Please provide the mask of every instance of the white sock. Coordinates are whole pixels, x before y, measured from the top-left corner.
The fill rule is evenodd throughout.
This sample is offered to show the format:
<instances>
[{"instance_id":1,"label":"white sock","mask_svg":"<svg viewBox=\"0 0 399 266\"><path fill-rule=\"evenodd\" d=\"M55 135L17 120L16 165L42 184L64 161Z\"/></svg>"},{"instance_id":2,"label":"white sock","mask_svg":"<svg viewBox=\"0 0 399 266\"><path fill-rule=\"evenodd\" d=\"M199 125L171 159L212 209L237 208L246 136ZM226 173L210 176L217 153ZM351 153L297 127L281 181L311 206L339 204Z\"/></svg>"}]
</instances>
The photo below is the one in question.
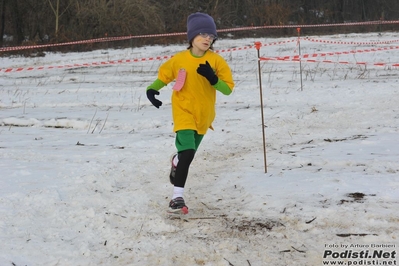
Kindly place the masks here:
<instances>
[{"instance_id":1,"label":"white sock","mask_svg":"<svg viewBox=\"0 0 399 266\"><path fill-rule=\"evenodd\" d=\"M177 154L173 157L173 161L172 162L175 167L177 167L178 161L179 163L178 155Z\"/></svg>"},{"instance_id":2,"label":"white sock","mask_svg":"<svg viewBox=\"0 0 399 266\"><path fill-rule=\"evenodd\" d=\"M174 199L178 197L183 197L184 190L185 189L181 187L177 187L175 186L173 190L173 195L172 199Z\"/></svg>"}]
</instances>

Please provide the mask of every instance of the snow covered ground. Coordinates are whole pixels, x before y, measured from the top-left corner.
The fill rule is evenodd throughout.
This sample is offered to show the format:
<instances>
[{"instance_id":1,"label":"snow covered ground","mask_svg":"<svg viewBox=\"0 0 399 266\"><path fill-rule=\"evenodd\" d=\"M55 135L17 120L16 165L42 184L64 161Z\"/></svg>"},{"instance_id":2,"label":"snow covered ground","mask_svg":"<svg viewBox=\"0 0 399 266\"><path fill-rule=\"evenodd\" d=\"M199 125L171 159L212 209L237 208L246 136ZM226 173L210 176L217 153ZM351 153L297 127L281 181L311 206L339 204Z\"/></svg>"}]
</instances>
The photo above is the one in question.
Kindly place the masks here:
<instances>
[{"instance_id":1,"label":"snow covered ground","mask_svg":"<svg viewBox=\"0 0 399 266\"><path fill-rule=\"evenodd\" d=\"M398 252L399 239L399 70L388 65L398 63L398 48L383 51L336 54L316 59L369 63L365 65L302 62L303 91L298 62L262 61L262 80L267 151L267 174L264 166L258 70L256 48L221 52L232 68L236 84L235 92L228 97L218 93L217 114L213 131L208 132L193 162L184 196L191 213L182 219L170 219L164 214L173 191L168 179L170 156L175 152L170 107L171 84L162 90L160 98L165 104L158 110L146 100L145 89L157 76L157 69L163 61L152 60L119 64L0 73L0 265L215 265L219 266L301 265L326 265L332 260L361 265L359 258L334 258L327 252L364 251ZM51 66L171 55L186 47L174 45L62 54L47 53L45 57L27 58L2 58L1 68ZM361 44L399 39L399 33L372 33L314 37L325 40L360 43L353 44L301 42L301 53L341 52L394 46L399 44ZM293 56L299 52L296 41L262 47L261 56ZM256 40L266 44L287 39L218 40L215 50L251 46ZM395 257L377 259L377 263L397 263ZM366 257L363 263L371 263L375 258ZM372 66L377 62L385 62L387 66Z\"/></svg>"}]
</instances>

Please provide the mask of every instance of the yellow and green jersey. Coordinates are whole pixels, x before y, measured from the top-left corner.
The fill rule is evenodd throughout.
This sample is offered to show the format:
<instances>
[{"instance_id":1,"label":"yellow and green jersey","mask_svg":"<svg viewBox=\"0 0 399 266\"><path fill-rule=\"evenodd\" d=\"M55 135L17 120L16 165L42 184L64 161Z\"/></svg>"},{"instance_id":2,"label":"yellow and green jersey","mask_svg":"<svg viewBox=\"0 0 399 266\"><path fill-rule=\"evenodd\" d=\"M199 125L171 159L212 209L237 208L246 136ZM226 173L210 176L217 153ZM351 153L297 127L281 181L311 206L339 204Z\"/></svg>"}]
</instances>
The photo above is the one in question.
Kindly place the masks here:
<instances>
[{"instance_id":1,"label":"yellow and green jersey","mask_svg":"<svg viewBox=\"0 0 399 266\"><path fill-rule=\"evenodd\" d=\"M234 83L230 68L224 59L218 54L209 50L201 57L196 57L191 54L190 50L186 50L176 54L170 59L160 66L158 73L158 79L146 89L153 89L158 90L167 84L175 80L180 69L184 69L186 73L185 83L180 91L173 91L172 96L172 111L174 123L174 132L181 130L185 130L189 129L197 131L198 134L205 134L209 128L212 128L212 123L215 117L216 89L227 95L233 91ZM204 64L208 61L218 78L218 82L212 86L206 78L200 75L196 71L200 64Z\"/></svg>"}]
</instances>

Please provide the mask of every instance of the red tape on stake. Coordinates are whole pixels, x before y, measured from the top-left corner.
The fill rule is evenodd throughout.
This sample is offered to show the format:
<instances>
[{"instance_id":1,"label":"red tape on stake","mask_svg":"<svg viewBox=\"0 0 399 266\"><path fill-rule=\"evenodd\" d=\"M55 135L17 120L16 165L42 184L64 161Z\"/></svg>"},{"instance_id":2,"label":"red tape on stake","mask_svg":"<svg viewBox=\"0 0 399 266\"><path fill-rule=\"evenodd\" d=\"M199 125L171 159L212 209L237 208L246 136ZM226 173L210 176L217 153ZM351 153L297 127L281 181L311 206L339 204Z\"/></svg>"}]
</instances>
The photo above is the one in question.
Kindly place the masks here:
<instances>
[{"instance_id":1,"label":"red tape on stake","mask_svg":"<svg viewBox=\"0 0 399 266\"><path fill-rule=\"evenodd\" d=\"M317 53L300 55L277 57L261 57L260 60L267 61L292 61L333 63L350 64L349 62L339 61L341 62L335 62L328 60L319 60L307 59L310 58L332 56L336 55L361 53L394 50L399 49L399 46L390 46L392 47L370 48L372 49L355 50L339 52ZM159 56L146 58L134 59L116 60L97 62L77 64L70 65L52 66L27 67L9 68L0 69L0 72L7 73L27 71L42 70L73 68L120 64L129 63L168 59L172 57L171 55L169 56ZM246 46L242 47L217 50L215 52L219 53L245 50L254 48L259 49L263 46L281 45L298 41L298 39L291 39L282 41L263 44L257 41L254 46ZM398 42L399 40L389 40L391 41L379 42L338 42L344 44L368 45L375 44L387 44L389 43ZM395 67L399 64L373 63L358 62L353 64L384 66L389 65ZM302 39L305 40L312 40L310 39ZM328 41L316 40L326 42Z\"/></svg>"},{"instance_id":2,"label":"red tape on stake","mask_svg":"<svg viewBox=\"0 0 399 266\"><path fill-rule=\"evenodd\" d=\"M372 49L356 50L338 52L320 53L309 54L290 56L278 57L274 57L276 61L277 60L289 60L294 59L296 60L300 58L305 59L307 58L322 57L337 55L344 55L360 53L373 52L392 50L394 50L399 49L399 46L395 46L391 47L373 48Z\"/></svg>"},{"instance_id":3,"label":"red tape on stake","mask_svg":"<svg viewBox=\"0 0 399 266\"><path fill-rule=\"evenodd\" d=\"M385 44L389 44L399 42L399 40L392 40L377 42L353 42L337 41L327 40L308 38L302 38L303 41L307 41L319 43L335 44L352 45L374 45Z\"/></svg>"},{"instance_id":4,"label":"red tape on stake","mask_svg":"<svg viewBox=\"0 0 399 266\"><path fill-rule=\"evenodd\" d=\"M0 69L0 72L8 73L13 72L29 71L38 70L43 70L62 69L71 68L88 67L93 66L110 65L127 63L140 62L167 59L173 56L156 56L158 57L154 57L137 59L115 60L98 62L86 63L69 65L51 66L28 67L24 68L21 67L17 68L10 68Z\"/></svg>"},{"instance_id":5,"label":"red tape on stake","mask_svg":"<svg viewBox=\"0 0 399 266\"><path fill-rule=\"evenodd\" d=\"M280 61L289 62L289 61L293 62L297 62L302 61L300 62L317 63L324 63L343 64L363 65L380 66L384 66L399 67L399 63L393 63L395 64L390 63L386 63L380 62L376 63L358 62L341 61L323 60L308 59L292 58L282 58L264 57L260 57L259 60L264 61Z\"/></svg>"},{"instance_id":6,"label":"red tape on stake","mask_svg":"<svg viewBox=\"0 0 399 266\"><path fill-rule=\"evenodd\" d=\"M167 59L173 56L156 56L158 57L153 57L137 59L131 59L121 60L102 62L97 62L78 64L71 65L55 66L47 66L19 68L14 68L0 69L0 73L2 72L6 73L15 72L27 71L40 70L47 70L57 68L59 69L64 68L71 68L86 67L103 65L110 64L120 64L127 63L142 62L156 60L162 60ZM233 48L218 50L214 51L218 53L237 51L245 50L254 48L256 46L244 46L246 47ZM268 46L279 45L292 42L296 40L287 40L285 41L275 42L263 44L259 43L259 45L264 46Z\"/></svg>"},{"instance_id":7,"label":"red tape on stake","mask_svg":"<svg viewBox=\"0 0 399 266\"><path fill-rule=\"evenodd\" d=\"M83 44L103 42L118 41L134 39L141 38L166 37L171 36L175 36L186 35L186 32L179 32L177 33L151 34L145 35L126 36L116 37L110 37L100 38L78 41L62 43L53 44L37 45L28 46L6 47L0 48L0 52L5 51L11 51L42 48L62 46ZM262 29L272 29L291 28L295 28L300 31L300 28L309 28L326 27L349 26L375 25L394 24L399 24L399 20L391 21L386 21L381 20L377 21L360 22L344 23L327 24L305 25L289 25L267 26L256 26L235 28L225 29L221 29L216 32L227 32L242 31Z\"/></svg>"}]
</instances>

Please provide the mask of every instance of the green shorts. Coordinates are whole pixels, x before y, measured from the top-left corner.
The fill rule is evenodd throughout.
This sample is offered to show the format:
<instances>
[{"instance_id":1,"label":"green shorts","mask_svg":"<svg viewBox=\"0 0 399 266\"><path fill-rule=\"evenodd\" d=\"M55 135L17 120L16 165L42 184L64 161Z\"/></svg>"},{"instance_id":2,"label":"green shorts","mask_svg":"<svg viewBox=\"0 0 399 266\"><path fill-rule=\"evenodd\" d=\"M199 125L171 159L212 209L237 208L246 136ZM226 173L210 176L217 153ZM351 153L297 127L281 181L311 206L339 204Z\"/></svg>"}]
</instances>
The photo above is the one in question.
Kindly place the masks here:
<instances>
[{"instance_id":1,"label":"green shorts","mask_svg":"<svg viewBox=\"0 0 399 266\"><path fill-rule=\"evenodd\" d=\"M178 152L179 152L192 149L196 151L198 148L204 136L197 133L196 131L192 130L181 130L176 133L176 135L175 144Z\"/></svg>"}]
</instances>

